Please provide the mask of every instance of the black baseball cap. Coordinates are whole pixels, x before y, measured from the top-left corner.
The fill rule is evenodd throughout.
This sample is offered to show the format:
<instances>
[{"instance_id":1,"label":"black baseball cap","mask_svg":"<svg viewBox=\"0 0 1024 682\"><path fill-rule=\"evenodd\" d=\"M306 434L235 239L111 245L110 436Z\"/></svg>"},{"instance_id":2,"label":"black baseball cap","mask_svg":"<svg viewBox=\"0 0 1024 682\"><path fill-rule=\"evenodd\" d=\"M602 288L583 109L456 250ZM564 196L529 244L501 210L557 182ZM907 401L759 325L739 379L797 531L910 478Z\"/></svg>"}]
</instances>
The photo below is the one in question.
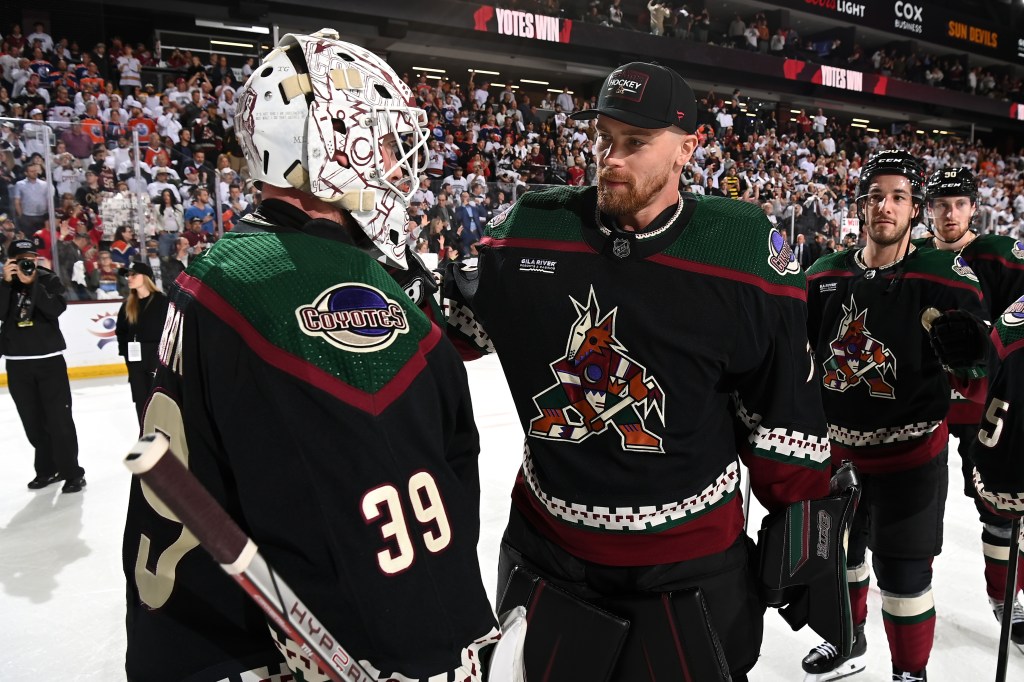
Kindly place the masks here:
<instances>
[{"instance_id":1,"label":"black baseball cap","mask_svg":"<svg viewBox=\"0 0 1024 682\"><path fill-rule=\"evenodd\" d=\"M146 263L138 261L131 261L128 266L119 269L119 275L126 276L130 273L135 273L144 275L152 278L154 277L154 273L151 267Z\"/></svg>"},{"instance_id":2,"label":"black baseball cap","mask_svg":"<svg viewBox=\"0 0 1024 682\"><path fill-rule=\"evenodd\" d=\"M35 242L33 240L25 239L19 239L11 243L7 254L8 258L15 258L21 255L28 254L37 254L38 252Z\"/></svg>"},{"instance_id":3,"label":"black baseball cap","mask_svg":"<svg viewBox=\"0 0 1024 682\"><path fill-rule=\"evenodd\" d=\"M675 126L686 132L693 132L697 125L696 101L693 91L683 78L674 70L656 63L640 62L631 62L615 69L604 81L596 108L581 111L570 115L573 120L585 120L604 115L627 124L644 128L658 129Z\"/></svg>"}]
</instances>

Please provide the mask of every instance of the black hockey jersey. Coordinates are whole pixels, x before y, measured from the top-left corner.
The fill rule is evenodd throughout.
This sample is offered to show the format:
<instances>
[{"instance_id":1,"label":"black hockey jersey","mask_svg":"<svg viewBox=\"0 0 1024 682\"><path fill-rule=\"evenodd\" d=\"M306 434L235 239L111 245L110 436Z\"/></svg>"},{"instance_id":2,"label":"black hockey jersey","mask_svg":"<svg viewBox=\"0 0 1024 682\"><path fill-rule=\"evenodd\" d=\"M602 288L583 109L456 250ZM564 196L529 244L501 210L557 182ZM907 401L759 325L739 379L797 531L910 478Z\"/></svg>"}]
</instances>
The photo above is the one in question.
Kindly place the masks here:
<instances>
[{"instance_id":1,"label":"black hockey jersey","mask_svg":"<svg viewBox=\"0 0 1024 682\"><path fill-rule=\"evenodd\" d=\"M229 233L176 280L160 350L161 369L145 415L145 429L163 431L194 474L259 546L262 554L348 651L383 679L481 679L476 649L496 635L495 621L481 581L476 551L478 535L478 443L464 366L453 347L376 261L342 240L340 226L324 221L302 222L304 215L268 201L260 211L296 227L279 227L252 216L243 221L249 231ZM140 681L223 680L248 670L278 671L283 661L262 613L229 579L166 508L135 480L132 484L124 542L124 568L128 584L127 678ZM293 649L287 662L298 671L305 656Z\"/></svg>"},{"instance_id":2,"label":"black hockey jersey","mask_svg":"<svg viewBox=\"0 0 1024 682\"><path fill-rule=\"evenodd\" d=\"M467 350L498 352L526 435L524 463L514 487L513 504L538 530L578 557L607 565L630 566L676 562L723 551L744 531L737 453L750 468L754 494L770 509L827 494L830 456L819 395L810 380L811 360L805 337L805 280L786 241L755 206L724 199L688 195L640 234L605 227L597 221L596 187L555 189L527 194L491 222L480 250L477 273L446 278L449 327Z\"/></svg>"},{"instance_id":3,"label":"black hockey jersey","mask_svg":"<svg viewBox=\"0 0 1024 682\"><path fill-rule=\"evenodd\" d=\"M987 315L985 319L994 320L1024 292L1024 243L1010 237L991 234L979 235L958 253L978 277L985 298ZM984 410L982 403L969 400L954 389L951 396L952 402L949 415L950 424L978 425ZM915 240L922 248L935 248L934 238Z\"/></svg>"},{"instance_id":4,"label":"black hockey jersey","mask_svg":"<svg viewBox=\"0 0 1024 682\"><path fill-rule=\"evenodd\" d=\"M835 462L850 458L864 473L900 471L924 464L945 448L948 438L947 416L951 382L935 355L920 320L922 312L931 306L939 310L962 309L984 318L983 296L976 276L956 254L932 249L913 249L900 263L883 269L862 267L853 249L822 257L808 271L808 336L814 349L819 374L816 380L821 389ZM964 391L969 394L985 384L982 380L963 381Z\"/></svg>"},{"instance_id":5,"label":"black hockey jersey","mask_svg":"<svg viewBox=\"0 0 1024 682\"><path fill-rule=\"evenodd\" d=\"M974 483L982 499L998 513L1009 516L1024 517L1024 459L1021 455L1024 450L1024 294L994 320L992 339L998 359L994 369L986 403L986 410L976 439L971 446L971 457L975 464Z\"/></svg>"}]
</instances>

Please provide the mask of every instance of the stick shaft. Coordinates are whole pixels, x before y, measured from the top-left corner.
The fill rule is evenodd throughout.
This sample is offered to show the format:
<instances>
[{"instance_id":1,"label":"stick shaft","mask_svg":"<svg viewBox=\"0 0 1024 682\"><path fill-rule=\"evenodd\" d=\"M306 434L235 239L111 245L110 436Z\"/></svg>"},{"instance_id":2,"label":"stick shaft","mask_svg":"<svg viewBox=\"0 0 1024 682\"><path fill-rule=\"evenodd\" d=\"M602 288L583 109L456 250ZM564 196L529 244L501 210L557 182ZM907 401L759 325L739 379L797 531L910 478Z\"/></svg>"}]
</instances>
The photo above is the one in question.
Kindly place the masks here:
<instances>
[{"instance_id":1,"label":"stick shaft","mask_svg":"<svg viewBox=\"0 0 1024 682\"><path fill-rule=\"evenodd\" d=\"M373 682L376 678L369 675L326 629L263 558L255 544L171 451L169 441L162 434L149 434L139 442L125 460L125 465L145 483L195 536L225 572L235 580L274 623L301 647L335 682Z\"/></svg>"},{"instance_id":2,"label":"stick shaft","mask_svg":"<svg viewBox=\"0 0 1024 682\"><path fill-rule=\"evenodd\" d=\"M1007 575L1007 579L1004 592L1003 608L997 665L996 682L1005 682L1008 664L1008 653L1014 601L1016 597L1019 538L1021 530L1021 519L1017 518L1012 522Z\"/></svg>"}]
</instances>

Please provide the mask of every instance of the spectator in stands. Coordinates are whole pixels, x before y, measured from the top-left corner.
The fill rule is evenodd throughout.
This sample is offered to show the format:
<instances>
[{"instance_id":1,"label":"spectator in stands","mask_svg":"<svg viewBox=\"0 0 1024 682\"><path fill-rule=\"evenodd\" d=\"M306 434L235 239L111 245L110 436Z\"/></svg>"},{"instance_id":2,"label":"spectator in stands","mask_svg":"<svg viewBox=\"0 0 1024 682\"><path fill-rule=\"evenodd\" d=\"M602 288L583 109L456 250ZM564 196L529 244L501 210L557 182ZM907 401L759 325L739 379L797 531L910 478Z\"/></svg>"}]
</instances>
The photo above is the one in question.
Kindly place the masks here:
<instances>
[{"instance_id":1,"label":"spectator in stands","mask_svg":"<svg viewBox=\"0 0 1024 682\"><path fill-rule=\"evenodd\" d=\"M110 255L113 261L120 266L127 266L129 262L136 259L139 254L139 250L135 241L135 231L133 227L126 225L118 228L115 232L114 240L110 247Z\"/></svg>"},{"instance_id":2,"label":"spectator in stands","mask_svg":"<svg viewBox=\"0 0 1024 682\"><path fill-rule=\"evenodd\" d=\"M27 235L32 234L44 224L48 216L50 203L53 198L53 189L47 181L41 177L42 168L38 164L32 163L25 168L26 177L15 184L13 199L17 226Z\"/></svg>"},{"instance_id":3,"label":"spectator in stands","mask_svg":"<svg viewBox=\"0 0 1024 682\"><path fill-rule=\"evenodd\" d=\"M163 258L170 255L178 238L184 230L184 212L176 192L170 190L172 188L165 188L160 194L157 212L157 227L159 256Z\"/></svg>"},{"instance_id":4,"label":"spectator in stands","mask_svg":"<svg viewBox=\"0 0 1024 682\"><path fill-rule=\"evenodd\" d=\"M187 237L181 236L176 240L174 251L166 257L162 257L161 276L162 281L169 284L173 282L179 274L185 271L197 248L201 251L202 247L201 242L197 247L193 247Z\"/></svg>"},{"instance_id":5,"label":"spectator in stands","mask_svg":"<svg viewBox=\"0 0 1024 682\"><path fill-rule=\"evenodd\" d=\"M123 298L127 291L127 282L118 275L118 267L112 259L110 251L102 250L98 252L97 266L87 277L87 288L95 299L108 299Z\"/></svg>"},{"instance_id":6,"label":"spectator in stands","mask_svg":"<svg viewBox=\"0 0 1024 682\"><path fill-rule=\"evenodd\" d=\"M202 232L206 235L212 235L215 230L215 218L214 209L210 202L210 194L208 189L204 186L199 186L196 190L191 205L184 211L184 217L187 224L191 227L192 223L198 219L200 223Z\"/></svg>"}]
</instances>

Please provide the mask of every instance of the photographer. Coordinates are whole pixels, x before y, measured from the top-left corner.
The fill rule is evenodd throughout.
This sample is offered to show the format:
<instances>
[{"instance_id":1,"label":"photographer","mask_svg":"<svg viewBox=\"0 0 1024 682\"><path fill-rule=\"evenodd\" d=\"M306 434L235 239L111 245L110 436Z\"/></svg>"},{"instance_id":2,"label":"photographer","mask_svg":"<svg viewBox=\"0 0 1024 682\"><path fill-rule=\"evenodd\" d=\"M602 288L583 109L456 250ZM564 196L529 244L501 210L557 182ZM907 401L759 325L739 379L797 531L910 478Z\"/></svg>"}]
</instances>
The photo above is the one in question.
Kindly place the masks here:
<instances>
[{"instance_id":1,"label":"photographer","mask_svg":"<svg viewBox=\"0 0 1024 682\"><path fill-rule=\"evenodd\" d=\"M77 434L72 417L71 394L63 352L66 345L57 320L66 308L64 288L56 274L36 265L36 248L32 241L22 239L11 243L0 284L0 353L5 357L9 388L28 438L35 451L35 476L28 484L29 489L42 489L60 480L65 481L62 491L66 493L80 492L85 485L84 470L79 466Z\"/></svg>"}]
</instances>

